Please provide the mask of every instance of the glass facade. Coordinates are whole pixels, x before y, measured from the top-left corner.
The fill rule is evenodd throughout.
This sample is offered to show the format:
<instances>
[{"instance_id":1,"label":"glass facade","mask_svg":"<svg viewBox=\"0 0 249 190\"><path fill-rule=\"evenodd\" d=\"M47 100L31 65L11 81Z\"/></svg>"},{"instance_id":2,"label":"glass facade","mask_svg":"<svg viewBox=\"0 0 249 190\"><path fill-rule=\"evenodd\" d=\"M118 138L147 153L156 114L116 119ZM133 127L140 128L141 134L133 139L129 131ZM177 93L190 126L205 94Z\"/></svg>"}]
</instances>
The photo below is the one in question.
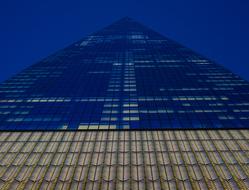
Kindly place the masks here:
<instances>
[{"instance_id":1,"label":"glass facade","mask_svg":"<svg viewBox=\"0 0 249 190\"><path fill-rule=\"evenodd\" d=\"M0 130L89 130L138 129L176 129L229 128L249 128L249 83L221 66L183 46L159 34L139 23L128 18L124 18L111 25L63 49L31 66L0 85Z\"/></svg>"}]
</instances>

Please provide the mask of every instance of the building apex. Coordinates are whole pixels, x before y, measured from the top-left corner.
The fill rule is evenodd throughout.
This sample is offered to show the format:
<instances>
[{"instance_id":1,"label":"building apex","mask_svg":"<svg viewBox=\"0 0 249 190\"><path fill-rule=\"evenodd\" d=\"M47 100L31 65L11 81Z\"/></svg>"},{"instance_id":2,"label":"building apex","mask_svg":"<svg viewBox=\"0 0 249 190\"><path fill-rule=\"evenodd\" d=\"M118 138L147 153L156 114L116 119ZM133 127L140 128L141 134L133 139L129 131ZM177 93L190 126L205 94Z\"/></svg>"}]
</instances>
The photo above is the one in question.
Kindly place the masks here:
<instances>
[{"instance_id":1,"label":"building apex","mask_svg":"<svg viewBox=\"0 0 249 190\"><path fill-rule=\"evenodd\" d=\"M125 22L133 21L135 20L130 17L126 16L124 17L123 17L117 21L120 22L120 21Z\"/></svg>"}]
</instances>

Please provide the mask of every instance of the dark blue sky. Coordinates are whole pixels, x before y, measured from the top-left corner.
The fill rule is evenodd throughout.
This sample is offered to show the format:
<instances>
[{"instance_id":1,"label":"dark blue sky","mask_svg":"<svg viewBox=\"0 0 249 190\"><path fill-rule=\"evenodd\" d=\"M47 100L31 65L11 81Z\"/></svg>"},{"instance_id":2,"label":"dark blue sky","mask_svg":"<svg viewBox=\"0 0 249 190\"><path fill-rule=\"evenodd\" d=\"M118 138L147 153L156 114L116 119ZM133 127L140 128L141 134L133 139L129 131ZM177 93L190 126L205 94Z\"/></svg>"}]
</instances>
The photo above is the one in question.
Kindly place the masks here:
<instances>
[{"instance_id":1,"label":"dark blue sky","mask_svg":"<svg viewBox=\"0 0 249 190\"><path fill-rule=\"evenodd\" d=\"M107 25L108 25L122 17L127 16L132 17L162 34L194 50L226 67L249 81L249 0L138 0L22 0L7 0L0 3L0 21L1 25L0 34L0 56L1 60L0 65L0 81L4 80L28 66L56 51Z\"/></svg>"}]
</instances>

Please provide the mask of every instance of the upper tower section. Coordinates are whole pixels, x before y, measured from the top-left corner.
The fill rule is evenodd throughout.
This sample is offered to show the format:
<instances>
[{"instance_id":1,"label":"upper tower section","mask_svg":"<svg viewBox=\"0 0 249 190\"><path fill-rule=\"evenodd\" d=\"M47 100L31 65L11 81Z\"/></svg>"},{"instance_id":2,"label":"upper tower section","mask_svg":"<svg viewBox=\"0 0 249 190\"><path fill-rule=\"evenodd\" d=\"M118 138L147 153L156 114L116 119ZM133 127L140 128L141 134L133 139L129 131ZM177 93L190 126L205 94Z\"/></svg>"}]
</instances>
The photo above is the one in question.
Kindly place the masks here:
<instances>
[{"instance_id":1,"label":"upper tower section","mask_svg":"<svg viewBox=\"0 0 249 190\"><path fill-rule=\"evenodd\" d=\"M221 128L249 128L249 86L247 82L221 66L183 46L163 36L130 18L125 17L99 31L94 33L46 58L26 69L0 85L0 130L113 130L174 129Z\"/></svg>"}]
</instances>

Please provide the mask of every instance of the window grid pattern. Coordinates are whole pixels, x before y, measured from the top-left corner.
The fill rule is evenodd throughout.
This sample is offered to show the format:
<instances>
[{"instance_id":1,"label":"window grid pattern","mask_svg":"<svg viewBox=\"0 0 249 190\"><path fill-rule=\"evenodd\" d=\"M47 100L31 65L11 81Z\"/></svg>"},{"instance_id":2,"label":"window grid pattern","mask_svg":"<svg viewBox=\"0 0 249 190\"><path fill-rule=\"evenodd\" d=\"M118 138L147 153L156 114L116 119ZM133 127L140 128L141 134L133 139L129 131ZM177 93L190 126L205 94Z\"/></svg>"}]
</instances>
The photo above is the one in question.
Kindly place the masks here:
<instances>
[{"instance_id":1,"label":"window grid pattern","mask_svg":"<svg viewBox=\"0 0 249 190\"><path fill-rule=\"evenodd\" d=\"M226 128L249 128L249 83L221 66L181 45L128 18L125 18L67 47L31 66L0 85L0 130L87 130L96 129L100 130L115 129L149 129Z\"/></svg>"}]
</instances>

